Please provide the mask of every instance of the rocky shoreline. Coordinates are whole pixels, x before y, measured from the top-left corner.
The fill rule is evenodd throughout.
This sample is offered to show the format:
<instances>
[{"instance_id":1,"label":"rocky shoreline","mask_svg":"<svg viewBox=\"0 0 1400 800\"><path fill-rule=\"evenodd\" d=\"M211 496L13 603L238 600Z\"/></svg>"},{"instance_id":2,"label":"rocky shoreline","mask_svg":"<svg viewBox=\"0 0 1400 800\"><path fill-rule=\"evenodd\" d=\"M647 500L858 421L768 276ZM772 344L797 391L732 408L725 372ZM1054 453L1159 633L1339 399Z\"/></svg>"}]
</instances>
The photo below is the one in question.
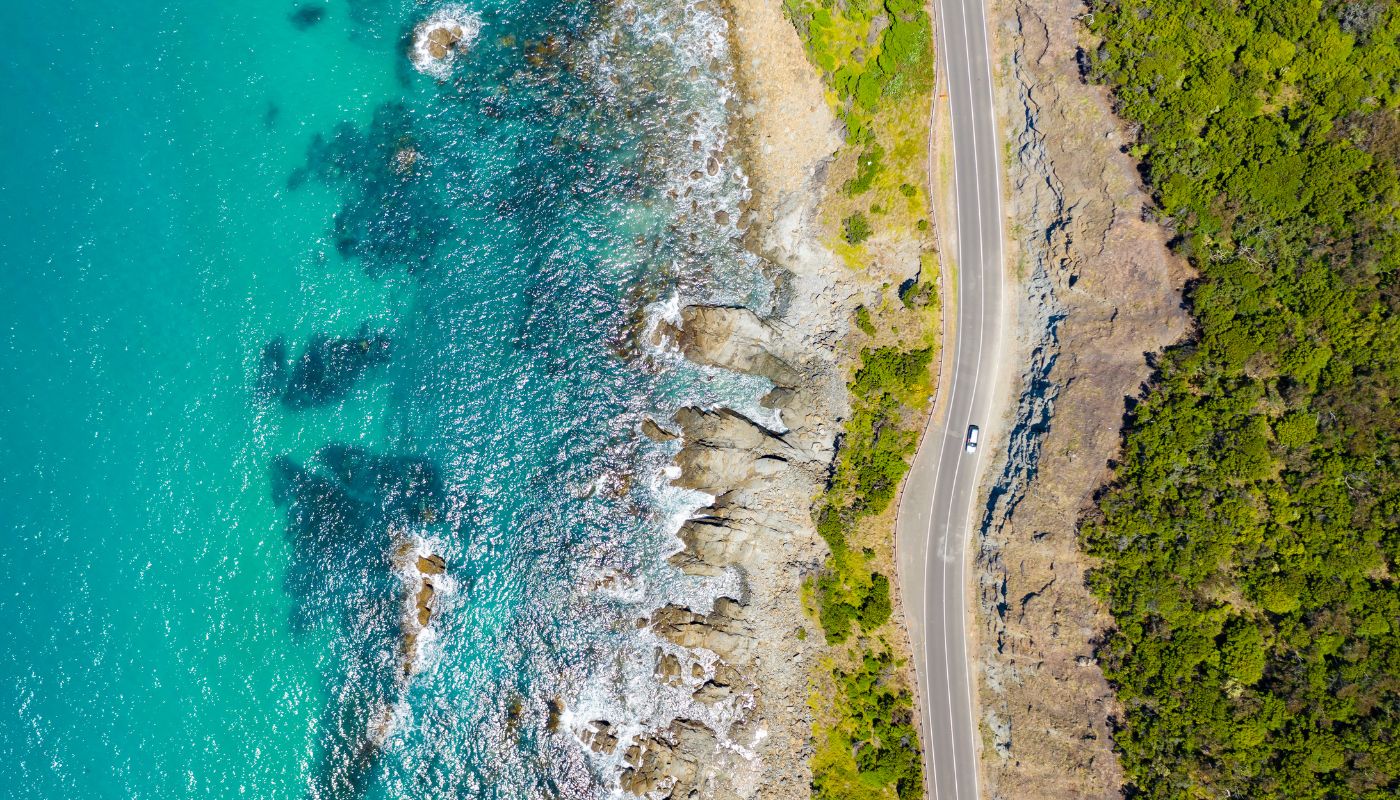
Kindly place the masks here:
<instances>
[{"instance_id":1,"label":"rocky shoreline","mask_svg":"<svg viewBox=\"0 0 1400 800\"><path fill-rule=\"evenodd\" d=\"M842 142L838 128L796 34L777 0L746 0L724 5L741 104L736 131L749 188L745 245L762 259L776 289L773 307L764 314L742 307L694 305L681 308L678 321L656 325L652 345L673 349L696 364L764 377L774 385L760 404L778 413L783 428L777 431L732 409L682 408L669 420L644 420L639 433L659 442L679 438L672 483L715 498L682 524L671 563L684 573L706 577L738 571L741 590L700 611L671 603L638 623L687 656L657 649L656 679L692 690L692 698L703 704L732 703L732 722L722 731L694 719L677 719L667 728L634 738L624 754L620 788L635 796L782 799L810 797L812 713L808 705L812 665L824 645L802 607L802 582L820 566L826 550L812 522L811 505L825 485L848 404L845 375L849 355L841 345L868 278L848 269L820 243L817 215L828 161ZM620 746L609 722L593 721L579 737L598 753Z\"/></svg>"},{"instance_id":2,"label":"rocky shoreline","mask_svg":"<svg viewBox=\"0 0 1400 800\"><path fill-rule=\"evenodd\" d=\"M825 493L851 402L847 381L870 336L854 331L857 309L878 309L895 298L895 288L916 283L923 265L919 243L893 235L875 237L867 269L854 269L832 250L825 204L844 134L829 105L824 86L780 0L702 0L698 7L722 13L733 73L729 156L740 168L748 186L733 228L774 288L764 307L695 303L664 311L665 317L634 325L635 352L667 352L702 367L764 378L771 386L756 408L682 407L668 418L640 418L636 435L677 448L666 475L674 487L705 494L710 499L680 524L669 563L684 574L726 586L713 601L669 602L635 623L654 643L649 678L683 699L677 712L642 728L624 718L603 719L595 712L561 708L555 715L615 778L617 791L639 797L795 800L812 796L816 679L851 655L828 644L803 592L831 556L813 521L813 506ZM907 660L902 632L884 645ZM734 214L715 219L726 227Z\"/></svg>"}]
</instances>

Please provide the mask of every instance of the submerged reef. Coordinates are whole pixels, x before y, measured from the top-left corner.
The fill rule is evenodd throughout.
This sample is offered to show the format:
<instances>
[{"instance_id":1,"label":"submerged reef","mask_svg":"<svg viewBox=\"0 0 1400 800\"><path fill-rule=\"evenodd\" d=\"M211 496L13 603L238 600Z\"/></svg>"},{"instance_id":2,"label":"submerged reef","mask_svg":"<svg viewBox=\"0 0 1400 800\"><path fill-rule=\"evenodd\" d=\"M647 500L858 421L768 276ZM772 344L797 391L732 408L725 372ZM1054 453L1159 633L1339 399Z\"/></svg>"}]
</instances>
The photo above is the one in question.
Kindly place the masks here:
<instances>
[{"instance_id":1,"label":"submerged reef","mask_svg":"<svg viewBox=\"0 0 1400 800\"><path fill-rule=\"evenodd\" d=\"M285 340L281 337L276 337L265 345L261 350L254 392L256 399L262 403L280 395L285 387L287 379L287 362L288 354Z\"/></svg>"},{"instance_id":2,"label":"submerged reef","mask_svg":"<svg viewBox=\"0 0 1400 800\"><path fill-rule=\"evenodd\" d=\"M327 10L325 6L314 4L306 4L300 6L289 15L288 20L293 27L300 31L305 31L317 25L324 20Z\"/></svg>"},{"instance_id":3,"label":"submerged reef","mask_svg":"<svg viewBox=\"0 0 1400 800\"><path fill-rule=\"evenodd\" d=\"M341 123L329 137L317 133L308 148L306 163L289 177L288 188L298 189L311 179L342 190L345 198L334 220L335 246L343 259L358 259L368 276L378 278L401 266L411 273L424 271L441 243L453 228L432 179L430 164L419 154L431 149L407 108L400 103L386 103L378 108L369 127L363 132L350 123Z\"/></svg>"},{"instance_id":4,"label":"submerged reef","mask_svg":"<svg viewBox=\"0 0 1400 800\"><path fill-rule=\"evenodd\" d=\"M289 368L286 341L280 336L268 342L261 351L256 384L256 394L259 400L266 401L278 396L283 406L291 410L300 410L327 406L347 397L355 385L373 368L387 363L391 355L391 340L384 331L372 331L365 323L354 337L314 336L304 347L301 355Z\"/></svg>"},{"instance_id":5,"label":"submerged reef","mask_svg":"<svg viewBox=\"0 0 1400 800\"><path fill-rule=\"evenodd\" d=\"M390 340L384 332L371 333L365 325L356 336L347 338L315 337L308 343L292 369L289 380L281 396L282 403L290 409L302 409L327 405L345 397L357 381L370 369L387 362L391 353Z\"/></svg>"},{"instance_id":6,"label":"submerged reef","mask_svg":"<svg viewBox=\"0 0 1400 800\"><path fill-rule=\"evenodd\" d=\"M440 519L444 492L437 470L426 460L411 456L384 456L346 445L330 445L320 450L307 467L283 456L273 463L271 479L273 501L285 510L286 540L292 545L292 563L284 582L289 594L297 600L295 627L302 630L327 617L328 605L355 581L389 573L391 547L387 544L395 534L422 530ZM382 578L369 581L369 588L388 585Z\"/></svg>"},{"instance_id":7,"label":"submerged reef","mask_svg":"<svg viewBox=\"0 0 1400 800\"><path fill-rule=\"evenodd\" d=\"M420 643L432 620L436 594L451 583L445 579L446 561L426 543L429 529L441 536L444 490L436 467L420 457L380 455L351 446L333 445L321 449L307 467L283 456L274 463L271 477L273 500L285 510L285 535L292 548L292 561L283 583L293 601L293 629L304 633L333 621L341 634L331 640L327 679L334 690L321 716L322 756L310 793L317 798L358 797L377 756L397 727L406 679L419 669Z\"/></svg>"}]
</instances>

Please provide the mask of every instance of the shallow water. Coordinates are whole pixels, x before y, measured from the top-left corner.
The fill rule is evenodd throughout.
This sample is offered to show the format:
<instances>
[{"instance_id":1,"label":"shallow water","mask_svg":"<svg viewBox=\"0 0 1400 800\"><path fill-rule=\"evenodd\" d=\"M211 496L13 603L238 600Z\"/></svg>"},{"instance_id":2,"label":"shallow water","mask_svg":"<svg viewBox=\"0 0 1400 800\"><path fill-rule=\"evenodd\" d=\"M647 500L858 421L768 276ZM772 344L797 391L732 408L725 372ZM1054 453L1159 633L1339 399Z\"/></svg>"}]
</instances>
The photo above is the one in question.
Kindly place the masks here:
<instances>
[{"instance_id":1,"label":"shallow water","mask_svg":"<svg viewBox=\"0 0 1400 800\"><path fill-rule=\"evenodd\" d=\"M413 70L405 45L414 25L443 6L394 0L157 3L66 0L0 7L10 40L0 60L5 165L0 169L0 296L5 324L0 372L0 521L1 624L0 679L13 695L0 735L10 797L604 797L617 764L587 755L570 728L599 714L636 728L665 724L678 702L648 680L654 643L633 622L669 599L704 606L728 580L694 581L665 564L679 519L701 499L665 487L667 449L637 436L639 419L692 403L753 405L760 382L689 365L645 343L647 322L686 301L767 303L767 283L733 229L745 184L725 151L728 60L719 19L677 2L478 4L451 8L479 20L481 32L441 81ZM448 562L418 672L402 679L398 639L406 589L390 560L395 544L413 540ZM566 707L556 731L549 724L554 702Z\"/></svg>"}]
</instances>

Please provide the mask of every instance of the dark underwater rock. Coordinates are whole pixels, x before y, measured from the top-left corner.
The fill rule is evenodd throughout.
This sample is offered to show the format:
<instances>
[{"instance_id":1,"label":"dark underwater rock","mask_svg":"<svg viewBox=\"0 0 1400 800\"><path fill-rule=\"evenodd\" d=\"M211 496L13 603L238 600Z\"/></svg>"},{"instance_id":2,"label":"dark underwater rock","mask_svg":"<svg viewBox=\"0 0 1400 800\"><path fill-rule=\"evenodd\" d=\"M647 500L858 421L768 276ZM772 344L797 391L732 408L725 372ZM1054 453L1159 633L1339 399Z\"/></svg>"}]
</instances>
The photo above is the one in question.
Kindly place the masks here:
<instances>
[{"instance_id":1,"label":"dark underwater rock","mask_svg":"<svg viewBox=\"0 0 1400 800\"><path fill-rule=\"evenodd\" d=\"M367 275L376 279L401 266L414 275L424 270L444 239L451 233L451 223L431 171L420 154L433 151L432 143L425 141L411 113L402 104L390 103L378 108L368 129L362 131L349 122L338 125L329 137L317 133L308 148L306 163L288 178L288 188L297 189L310 180L343 189L345 200L334 218L333 231L337 251L345 260L358 259Z\"/></svg>"},{"instance_id":2,"label":"dark underwater rock","mask_svg":"<svg viewBox=\"0 0 1400 800\"><path fill-rule=\"evenodd\" d=\"M389 337L383 332L370 333L367 327L362 327L358 335L348 338L315 337L309 342L293 368L282 395L282 403L290 409L299 410L328 405L346 397L358 381L373 367L387 362L391 351Z\"/></svg>"},{"instance_id":3,"label":"dark underwater rock","mask_svg":"<svg viewBox=\"0 0 1400 800\"><path fill-rule=\"evenodd\" d=\"M262 348L255 388L255 395L259 401L267 401L281 394L287 382L287 362L288 356L285 340L280 336L270 341Z\"/></svg>"},{"instance_id":4,"label":"dark underwater rock","mask_svg":"<svg viewBox=\"0 0 1400 800\"><path fill-rule=\"evenodd\" d=\"M298 7L288 18L293 27L300 31L308 30L323 21L327 10L323 5L307 4Z\"/></svg>"}]
</instances>

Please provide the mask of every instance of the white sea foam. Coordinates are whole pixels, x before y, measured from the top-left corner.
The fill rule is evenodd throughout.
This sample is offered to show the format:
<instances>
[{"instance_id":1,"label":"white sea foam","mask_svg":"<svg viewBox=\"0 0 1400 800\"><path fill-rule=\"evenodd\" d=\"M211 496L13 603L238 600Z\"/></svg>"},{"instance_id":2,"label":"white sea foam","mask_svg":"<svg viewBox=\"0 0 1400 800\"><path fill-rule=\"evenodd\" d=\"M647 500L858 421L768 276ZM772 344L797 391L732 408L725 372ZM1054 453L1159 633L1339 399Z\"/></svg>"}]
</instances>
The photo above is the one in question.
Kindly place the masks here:
<instances>
[{"instance_id":1,"label":"white sea foam","mask_svg":"<svg viewBox=\"0 0 1400 800\"><path fill-rule=\"evenodd\" d=\"M733 150L729 117L734 85L725 17L696 3L682 7L656 0L623 0L612 9L624 35L616 38L610 26L588 43L599 100L610 105L643 107L659 98L677 97L686 115L668 120L654 152L664 169L660 185L671 211L667 256L678 288L646 307L640 343L643 357L659 370L659 408L629 410L629 424L639 424L643 413L663 421L682 406L729 407L772 430L786 430L777 411L761 407L758 400L773 387L767 379L696 364L682 357L672 342L656 335L664 324L678 325L685 304L744 304L763 314L771 309L771 289L759 260L740 242L741 205L751 194ZM642 738L667 728L678 719L696 719L714 730L724 748L750 761L763 735L731 736L731 729L751 711L753 699L742 694L712 705L694 699L695 690L714 675L718 656L706 650L687 651L644 628L622 638L627 642L615 658L591 665L572 687L562 723L575 737L595 770L606 777L612 796L623 797L618 785L628 747ZM643 444L634 465L632 495L653 521L654 533L631 545L646 551L635 563L636 574L615 575L603 568L593 575L592 596L614 603L620 620L639 619L670 603L708 614L719 597L744 598L743 576L734 568L714 577L684 575L666 560L683 546L677 535L681 525L715 500L712 496L672 485L680 470L671 462L680 442ZM592 751L583 742L603 719L618 742L611 753ZM656 673L659 654L673 654L683 666L678 680L662 681ZM700 664L700 675L691 674L692 664ZM660 64L652 53L665 53Z\"/></svg>"}]
</instances>

